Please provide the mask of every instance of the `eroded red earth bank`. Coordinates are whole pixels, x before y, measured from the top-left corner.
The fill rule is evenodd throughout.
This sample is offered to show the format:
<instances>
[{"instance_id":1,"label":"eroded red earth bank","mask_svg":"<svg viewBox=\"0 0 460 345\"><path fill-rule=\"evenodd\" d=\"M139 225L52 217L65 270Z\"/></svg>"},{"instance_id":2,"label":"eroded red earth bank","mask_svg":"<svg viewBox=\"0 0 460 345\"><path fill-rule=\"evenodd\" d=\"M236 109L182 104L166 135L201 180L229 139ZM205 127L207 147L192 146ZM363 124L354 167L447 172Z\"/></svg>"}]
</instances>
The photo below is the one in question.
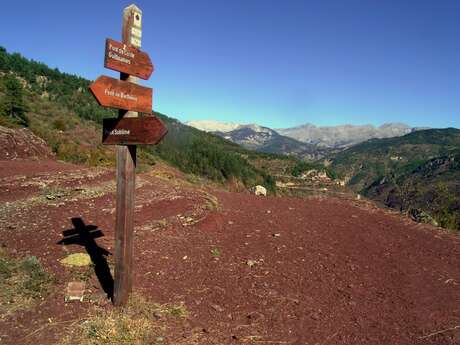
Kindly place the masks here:
<instances>
[{"instance_id":1,"label":"eroded red earth bank","mask_svg":"<svg viewBox=\"0 0 460 345\"><path fill-rule=\"evenodd\" d=\"M185 182L177 173L161 166L150 173L138 175L135 216L135 274L134 289L157 303L184 302L189 312L187 320L170 331L166 342L174 344L460 344L460 253L459 238L429 226L414 223L398 215L363 202L325 198L310 199L259 197L244 193L231 193L209 187L196 187ZM55 344L66 331L66 322L84 316L92 303L64 303L65 288L70 279L69 271L58 261L70 253L85 251L80 245L59 245L63 231L72 228L71 218L81 218L85 224L98 226L105 236L96 239L98 245L113 253L114 241L114 172L110 169L88 169L48 160L34 161L17 159L0 161L0 243L12 256L36 255L57 278L56 287L50 295L31 310L20 312L0 322L0 344ZM98 280L93 277L87 293L94 295L103 293Z\"/></svg>"}]
</instances>

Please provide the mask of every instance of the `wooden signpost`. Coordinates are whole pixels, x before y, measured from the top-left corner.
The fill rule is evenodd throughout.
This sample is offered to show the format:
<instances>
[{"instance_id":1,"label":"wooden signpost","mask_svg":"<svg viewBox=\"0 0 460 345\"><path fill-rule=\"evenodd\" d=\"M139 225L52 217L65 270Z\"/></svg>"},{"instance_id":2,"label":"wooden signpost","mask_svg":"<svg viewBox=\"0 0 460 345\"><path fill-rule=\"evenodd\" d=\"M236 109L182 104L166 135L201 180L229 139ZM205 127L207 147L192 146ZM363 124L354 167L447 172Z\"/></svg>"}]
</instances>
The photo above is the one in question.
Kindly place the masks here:
<instances>
[{"instance_id":1,"label":"wooden signpost","mask_svg":"<svg viewBox=\"0 0 460 345\"><path fill-rule=\"evenodd\" d=\"M153 71L153 66L148 55L140 51L142 32L142 12L136 5L130 5L123 10L122 43L107 38L106 43L104 66L120 72L120 80L104 76L99 77L89 88L100 105L120 109L118 118L103 120L103 143L110 145L117 144L117 185L116 208L115 245L115 270L113 303L117 306L123 305L127 302L132 286L133 239L136 151L136 144L156 144L167 134L167 129L157 117L151 116L138 117L138 112L152 114L152 89L139 86L137 77L148 80Z\"/></svg>"},{"instance_id":2,"label":"wooden signpost","mask_svg":"<svg viewBox=\"0 0 460 345\"><path fill-rule=\"evenodd\" d=\"M152 89L137 85L131 82L119 80L105 76L100 76L90 86L90 90L100 105L119 109L130 110L146 113L151 113L152 109Z\"/></svg>"}]
</instances>

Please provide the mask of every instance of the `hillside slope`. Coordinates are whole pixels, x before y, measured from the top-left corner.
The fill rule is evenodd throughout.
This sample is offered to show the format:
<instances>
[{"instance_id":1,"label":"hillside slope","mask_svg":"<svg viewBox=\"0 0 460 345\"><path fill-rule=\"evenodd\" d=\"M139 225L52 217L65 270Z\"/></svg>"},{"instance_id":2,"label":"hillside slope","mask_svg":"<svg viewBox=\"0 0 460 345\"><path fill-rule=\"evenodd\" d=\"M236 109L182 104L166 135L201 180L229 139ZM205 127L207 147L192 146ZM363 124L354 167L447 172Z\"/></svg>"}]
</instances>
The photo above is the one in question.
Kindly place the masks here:
<instances>
[{"instance_id":1,"label":"hillside slope","mask_svg":"<svg viewBox=\"0 0 460 345\"><path fill-rule=\"evenodd\" d=\"M415 218L434 218L441 226L453 229L460 229L460 130L452 128L417 131L402 137L385 139L375 139L355 146L337 154L333 158L332 167L347 178L349 187L373 199L380 201L389 206L411 214Z\"/></svg>"},{"instance_id":2,"label":"hillside slope","mask_svg":"<svg viewBox=\"0 0 460 345\"><path fill-rule=\"evenodd\" d=\"M0 125L11 127L28 126L32 132L47 142L58 159L73 163L91 165L114 165L113 147L101 146L101 128L102 118L117 117L115 110L104 108L98 105L88 90L90 81L80 77L63 73L56 69L52 69L42 63L27 59L16 53L10 54L0 46ZM158 147L142 147L139 153L139 163L145 167L152 166L159 158L186 172L202 176L223 183L229 181L236 186L250 187L256 184L263 184L271 191L275 191L275 183L269 175L250 164L246 157L254 154L228 141L209 133L205 133L184 125L168 116L156 113L165 123L170 132Z\"/></svg>"},{"instance_id":3,"label":"hillside slope","mask_svg":"<svg viewBox=\"0 0 460 345\"><path fill-rule=\"evenodd\" d=\"M424 224L418 224L394 212L377 208L365 202L351 199L259 197L246 193L230 193L207 186L203 188L191 184L167 167L162 171L158 165L151 171L137 175L134 242L133 298L129 307L118 312L105 297L111 289L115 232L115 178L113 169L84 167L62 163L47 166L38 161L10 160L0 163L0 288L0 337L2 345L161 344L189 345L194 344L315 344L386 345L390 344L453 345L460 343L458 303L460 296L460 249L458 237ZM4 256L15 259L32 258L54 277L48 292L36 298L19 295L15 285L4 284L10 260L3 260ZM65 303L66 285L73 281L83 281L86 285L83 302ZM95 259L96 266L70 267L60 261L75 253L89 253ZM62 241L79 232L73 241ZM106 275L101 275L101 268L105 268Z\"/></svg>"}]
</instances>

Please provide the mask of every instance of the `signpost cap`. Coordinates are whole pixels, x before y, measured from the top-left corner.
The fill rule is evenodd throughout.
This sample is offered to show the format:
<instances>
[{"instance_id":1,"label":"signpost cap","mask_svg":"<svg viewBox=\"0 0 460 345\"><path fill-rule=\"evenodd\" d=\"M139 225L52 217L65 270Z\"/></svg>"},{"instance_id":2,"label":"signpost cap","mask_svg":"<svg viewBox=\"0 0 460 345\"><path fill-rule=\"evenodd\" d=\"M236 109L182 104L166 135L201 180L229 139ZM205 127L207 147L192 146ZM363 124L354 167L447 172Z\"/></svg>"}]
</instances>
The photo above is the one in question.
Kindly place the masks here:
<instances>
[{"instance_id":1,"label":"signpost cap","mask_svg":"<svg viewBox=\"0 0 460 345\"><path fill-rule=\"evenodd\" d=\"M142 14L142 10L134 4L132 4L128 6L124 9L123 13L124 11L124 15L125 13L134 12L141 14Z\"/></svg>"},{"instance_id":2,"label":"signpost cap","mask_svg":"<svg viewBox=\"0 0 460 345\"><path fill-rule=\"evenodd\" d=\"M122 39L123 43L139 48L141 47L142 27L142 12L134 3L125 8L123 12Z\"/></svg>"}]
</instances>

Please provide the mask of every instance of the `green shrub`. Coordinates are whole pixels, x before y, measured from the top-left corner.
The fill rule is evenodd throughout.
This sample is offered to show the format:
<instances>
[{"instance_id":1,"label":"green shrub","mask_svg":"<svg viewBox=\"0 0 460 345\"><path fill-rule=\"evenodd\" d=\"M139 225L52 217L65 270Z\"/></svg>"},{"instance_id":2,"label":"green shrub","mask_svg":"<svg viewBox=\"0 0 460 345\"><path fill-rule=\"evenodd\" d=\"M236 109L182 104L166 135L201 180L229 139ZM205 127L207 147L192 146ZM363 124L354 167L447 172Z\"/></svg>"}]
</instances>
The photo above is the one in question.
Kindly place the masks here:
<instances>
[{"instance_id":1,"label":"green shrub","mask_svg":"<svg viewBox=\"0 0 460 345\"><path fill-rule=\"evenodd\" d=\"M53 121L53 128L57 130L65 131L67 130L67 126L63 119L59 118Z\"/></svg>"}]
</instances>

